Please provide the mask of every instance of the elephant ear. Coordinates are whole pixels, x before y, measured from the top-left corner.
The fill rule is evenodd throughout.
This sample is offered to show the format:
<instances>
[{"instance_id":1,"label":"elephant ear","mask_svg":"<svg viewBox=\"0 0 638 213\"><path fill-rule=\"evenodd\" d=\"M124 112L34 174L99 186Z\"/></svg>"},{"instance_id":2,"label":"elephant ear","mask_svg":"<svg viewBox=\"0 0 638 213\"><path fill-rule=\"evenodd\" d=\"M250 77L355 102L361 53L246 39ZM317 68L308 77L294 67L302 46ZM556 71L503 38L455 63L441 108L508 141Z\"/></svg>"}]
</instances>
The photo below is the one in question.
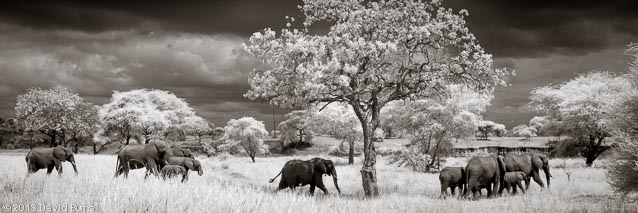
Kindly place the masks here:
<instances>
[{"instance_id":1,"label":"elephant ear","mask_svg":"<svg viewBox=\"0 0 638 213\"><path fill-rule=\"evenodd\" d=\"M190 170L196 171L196 166L195 168L196 162L194 162L194 160L187 158L184 160L184 163L185 167L189 169Z\"/></svg>"},{"instance_id":2,"label":"elephant ear","mask_svg":"<svg viewBox=\"0 0 638 213\"><path fill-rule=\"evenodd\" d=\"M323 159L320 159L315 161L314 160L315 168L320 171L320 174L325 174L327 173L327 169L326 164Z\"/></svg>"},{"instance_id":3,"label":"elephant ear","mask_svg":"<svg viewBox=\"0 0 638 213\"><path fill-rule=\"evenodd\" d=\"M65 149L61 147L57 147L53 148L53 154L56 159L61 160L65 160L66 158L66 149Z\"/></svg>"}]
</instances>

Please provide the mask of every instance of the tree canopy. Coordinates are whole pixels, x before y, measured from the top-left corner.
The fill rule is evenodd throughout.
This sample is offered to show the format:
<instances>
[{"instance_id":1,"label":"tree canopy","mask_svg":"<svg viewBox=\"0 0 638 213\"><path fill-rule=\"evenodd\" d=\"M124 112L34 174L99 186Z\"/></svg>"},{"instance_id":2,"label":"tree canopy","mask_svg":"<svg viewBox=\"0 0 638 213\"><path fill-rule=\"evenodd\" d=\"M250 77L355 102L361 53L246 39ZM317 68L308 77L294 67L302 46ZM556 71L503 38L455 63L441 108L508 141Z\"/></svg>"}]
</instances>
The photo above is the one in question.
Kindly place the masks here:
<instances>
[{"instance_id":1,"label":"tree canopy","mask_svg":"<svg viewBox=\"0 0 638 213\"><path fill-rule=\"evenodd\" d=\"M300 28L293 18L288 18L287 26L278 33L269 28L253 34L245 45L245 50L250 54L262 59L265 65L251 73L249 78L250 90L244 95L251 99L267 100L272 104L285 107L305 107L312 103L327 102L343 102L351 106L361 124L364 134L364 162L361 172L366 196L378 196L376 180L376 153L372 141L373 131L379 127L379 112L387 103L396 100L425 98L441 95L448 84L461 84L481 92L491 92L494 86L502 84L505 71L492 68L492 56L484 51L475 37L465 25L466 9L458 12L442 7L440 1L391 0L378 2L358 0L305 0L300 8L304 18ZM328 23L330 29L324 34L314 34L309 30L318 23Z\"/></svg>"}]
</instances>

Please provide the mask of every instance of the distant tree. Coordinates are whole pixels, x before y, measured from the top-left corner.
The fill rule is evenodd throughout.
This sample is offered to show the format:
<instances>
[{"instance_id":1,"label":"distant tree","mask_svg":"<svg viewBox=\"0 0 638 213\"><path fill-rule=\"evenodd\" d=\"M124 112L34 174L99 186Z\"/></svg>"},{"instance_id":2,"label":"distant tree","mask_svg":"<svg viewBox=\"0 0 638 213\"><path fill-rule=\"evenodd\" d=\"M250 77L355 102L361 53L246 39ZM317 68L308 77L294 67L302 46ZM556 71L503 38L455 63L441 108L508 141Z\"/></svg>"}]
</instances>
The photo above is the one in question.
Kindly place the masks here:
<instances>
[{"instance_id":1,"label":"distant tree","mask_svg":"<svg viewBox=\"0 0 638 213\"><path fill-rule=\"evenodd\" d=\"M38 132L47 135L50 139L50 147L54 146L58 138L61 140L63 146L66 146L66 137L69 132L73 134L83 134L94 125L92 117L91 104L84 101L79 95L64 87L60 86L49 89L31 88L24 94L18 96L15 109L16 113L16 118L22 126L25 132Z\"/></svg>"},{"instance_id":2,"label":"distant tree","mask_svg":"<svg viewBox=\"0 0 638 213\"><path fill-rule=\"evenodd\" d=\"M231 119L224 128L226 136L231 140L238 141L254 163L256 154L264 153L263 146L263 139L268 136L268 132L265 127L264 123L255 119L251 117L244 117L239 119Z\"/></svg>"},{"instance_id":3,"label":"distant tree","mask_svg":"<svg viewBox=\"0 0 638 213\"><path fill-rule=\"evenodd\" d=\"M306 110L295 110L285 115L286 120L280 123L277 128L279 130L280 138L285 146L291 146L290 143L294 147L299 144L304 143L311 143L313 138L313 131L309 127L312 118L314 114L312 111Z\"/></svg>"},{"instance_id":4,"label":"distant tree","mask_svg":"<svg viewBox=\"0 0 638 213\"><path fill-rule=\"evenodd\" d=\"M503 137L507 132L506 126L502 124L495 124L493 128L493 134L498 137Z\"/></svg>"},{"instance_id":5,"label":"distant tree","mask_svg":"<svg viewBox=\"0 0 638 213\"><path fill-rule=\"evenodd\" d=\"M112 96L111 101L100 108L99 115L99 119L105 136L119 135L129 144L131 138L135 135L143 135L147 144L152 137L159 137L164 135L169 131L183 131L181 128L188 117L195 116L193 109L184 100L177 97L171 92L159 90L140 89L123 92L115 91Z\"/></svg>"},{"instance_id":6,"label":"distant tree","mask_svg":"<svg viewBox=\"0 0 638 213\"><path fill-rule=\"evenodd\" d=\"M349 105L340 103L332 103L327 105L323 104L319 104L316 106L323 106L319 112L319 109L313 109L317 111L313 117L312 127L319 133L325 135L329 135L343 142L348 143L349 147L348 156L348 164L354 164L355 142L363 137L363 131L356 116Z\"/></svg>"},{"instance_id":7,"label":"distant tree","mask_svg":"<svg viewBox=\"0 0 638 213\"><path fill-rule=\"evenodd\" d=\"M427 99L417 100L413 102L403 102L403 107L398 107L402 113L397 118L397 120L404 120L408 123L399 125L404 127L404 130L411 135L411 145L417 147L407 151L416 151L430 156L428 158L424 158L420 155L409 154L403 155L404 157L417 156L421 159L429 159L424 170L428 171L435 166L439 159L448 155L452 147L451 142L454 139L465 138L473 136L478 126L480 114L489 106L492 96L478 93L462 85L449 85L446 89L447 96L434 99ZM401 104L395 104L394 107L401 106ZM399 160L396 162L405 162Z\"/></svg>"},{"instance_id":8,"label":"distant tree","mask_svg":"<svg viewBox=\"0 0 638 213\"><path fill-rule=\"evenodd\" d=\"M361 171L363 188L366 196L378 196L376 170L376 153L372 139L373 133L380 125L380 111L389 101L438 97L448 84L459 83L482 92L491 92L494 85L502 85L505 71L492 69L492 56L485 52L465 25L466 9L455 14L451 9L443 8L440 1L391 0L378 2L373 1L305 0L300 8L305 18L302 29L294 29L295 24L292 18L279 35L269 28L253 34L245 46L248 53L262 59L267 65L264 70L257 70L250 74L249 81L250 89L245 96L251 99L267 100L273 105L287 107L305 107L309 104L323 102L339 102L349 104L357 117L363 130L364 158ZM318 24L329 24L328 33L318 34L308 31Z\"/></svg>"},{"instance_id":9,"label":"distant tree","mask_svg":"<svg viewBox=\"0 0 638 213\"><path fill-rule=\"evenodd\" d=\"M201 143L203 136L210 134L210 133L214 127L214 124L199 116L195 115L192 115L185 118L183 123L179 128L183 130L187 135L191 135L197 138L199 143Z\"/></svg>"},{"instance_id":10,"label":"distant tree","mask_svg":"<svg viewBox=\"0 0 638 213\"><path fill-rule=\"evenodd\" d=\"M536 88L531 92L530 101L531 108L539 112L543 112L548 114L548 118L552 120L559 120L561 124L561 132L565 133L582 145L586 147L583 154L586 158L586 165L591 166L594 160L606 149L602 147L604 139L611 136L612 130L608 124L610 119L613 117L610 113L626 93L633 90L631 83L628 79L608 72L589 72L559 85Z\"/></svg>"},{"instance_id":11,"label":"distant tree","mask_svg":"<svg viewBox=\"0 0 638 213\"><path fill-rule=\"evenodd\" d=\"M537 130L537 129L531 126L528 126L524 124L520 124L522 125L515 126L512 130L512 134L515 136L524 137L525 140L530 140L532 136L537 136L536 132Z\"/></svg>"},{"instance_id":12,"label":"distant tree","mask_svg":"<svg viewBox=\"0 0 638 213\"><path fill-rule=\"evenodd\" d=\"M496 123L492 121L482 120L483 121L479 121L479 123L477 129L479 133L479 139L486 140L488 140L489 135L493 132L497 123Z\"/></svg>"}]
</instances>

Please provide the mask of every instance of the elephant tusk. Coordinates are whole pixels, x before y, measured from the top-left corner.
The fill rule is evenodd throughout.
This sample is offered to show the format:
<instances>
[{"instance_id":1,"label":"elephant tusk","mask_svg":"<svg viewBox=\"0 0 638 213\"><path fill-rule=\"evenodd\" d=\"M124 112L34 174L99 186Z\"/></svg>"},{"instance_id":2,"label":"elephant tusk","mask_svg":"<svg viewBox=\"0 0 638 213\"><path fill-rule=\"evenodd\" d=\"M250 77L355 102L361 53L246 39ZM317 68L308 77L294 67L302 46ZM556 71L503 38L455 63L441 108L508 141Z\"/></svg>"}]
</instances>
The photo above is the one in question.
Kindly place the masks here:
<instances>
[{"instance_id":1,"label":"elephant tusk","mask_svg":"<svg viewBox=\"0 0 638 213\"><path fill-rule=\"evenodd\" d=\"M70 163L74 166L75 166L77 165L73 162Z\"/></svg>"}]
</instances>

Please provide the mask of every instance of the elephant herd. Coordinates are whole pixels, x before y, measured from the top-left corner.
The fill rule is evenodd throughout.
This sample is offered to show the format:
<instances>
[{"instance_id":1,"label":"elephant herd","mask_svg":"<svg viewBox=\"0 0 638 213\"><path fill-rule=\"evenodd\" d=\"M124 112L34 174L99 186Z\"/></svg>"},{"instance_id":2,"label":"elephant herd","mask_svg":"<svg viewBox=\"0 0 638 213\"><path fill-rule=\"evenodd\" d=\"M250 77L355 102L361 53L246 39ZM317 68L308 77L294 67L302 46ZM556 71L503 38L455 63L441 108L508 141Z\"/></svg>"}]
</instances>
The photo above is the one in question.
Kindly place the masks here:
<instances>
[{"instance_id":1,"label":"elephant herd","mask_svg":"<svg viewBox=\"0 0 638 213\"><path fill-rule=\"evenodd\" d=\"M440 171L439 179L441 186L441 194L445 196L449 187L453 196L457 187L466 195L469 190L474 197L483 189L487 189L487 195L492 196L496 191L499 195L506 189L515 194L518 187L524 192L529 186L532 177L541 187L545 187L538 171L543 170L549 187L551 175L549 169L548 158L542 155L532 154L507 154L494 156L478 157L471 158L465 167L446 167ZM150 175L166 178L181 176L183 182L187 180L189 170L196 171L200 176L204 174L200 162L196 160L190 150L177 147L170 147L162 143L151 143L142 145L126 145L119 150L116 163L115 178L123 174L126 178L131 169L137 169L146 168L145 179ZM330 160L318 158L307 160L289 160L274 178L270 179L271 183L281 175L277 191L287 188L294 190L300 186L310 185L309 193L313 196L316 186L327 194L328 192L322 180L323 175L332 176L333 182L338 192L341 193L337 180L337 174L334 163ZM28 170L27 177L41 169L47 169L47 174L51 173L54 168L62 175L62 162L67 161L71 163L76 174L78 173L74 156L70 149L58 146L53 148L34 148L26 156ZM526 185L525 189L521 184L522 180Z\"/></svg>"},{"instance_id":2,"label":"elephant herd","mask_svg":"<svg viewBox=\"0 0 638 213\"><path fill-rule=\"evenodd\" d=\"M123 174L126 178L131 169L136 169L147 168L145 178L150 175L161 176L165 179L180 175L182 176L182 182L187 181L189 169L195 171L201 176L203 174L203 170L199 161L194 158L194 156L190 150L177 147L172 148L162 143L151 143L140 145L126 145L119 150L116 163L115 178ZM27 163L28 170L27 177L41 169L47 169L47 174L50 174L55 168L60 176L63 171L61 163L67 161L71 163L76 174L78 173L73 152L70 149L59 146L52 148L34 148L27 154L25 159Z\"/></svg>"},{"instance_id":3,"label":"elephant herd","mask_svg":"<svg viewBox=\"0 0 638 213\"><path fill-rule=\"evenodd\" d=\"M542 187L545 187L538 171L542 170L545 176L549 188L551 175L549 169L548 158L542 155L534 154L522 154L518 155L512 154L481 157L475 157L469 160L465 167L447 167L441 170L439 177L442 197L447 194L447 190L449 187L453 196L457 187L465 196L470 190L475 198L477 193L481 194L481 189L487 189L487 196L492 196L494 192L502 194L503 190L516 194L519 187L523 193L529 187L531 178ZM524 188L521 182L526 182Z\"/></svg>"}]
</instances>

